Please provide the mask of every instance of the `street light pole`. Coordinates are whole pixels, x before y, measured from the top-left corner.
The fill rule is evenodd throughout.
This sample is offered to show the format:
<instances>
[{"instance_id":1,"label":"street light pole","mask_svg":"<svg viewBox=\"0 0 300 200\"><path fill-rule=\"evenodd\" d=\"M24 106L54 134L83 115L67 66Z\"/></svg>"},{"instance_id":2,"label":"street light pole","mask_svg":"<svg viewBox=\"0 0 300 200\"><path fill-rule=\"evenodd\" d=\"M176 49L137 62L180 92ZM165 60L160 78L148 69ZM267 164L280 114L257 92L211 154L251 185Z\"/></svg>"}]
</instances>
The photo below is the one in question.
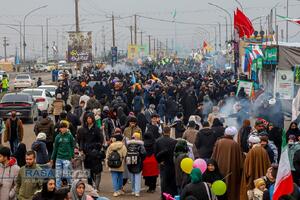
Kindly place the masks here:
<instances>
[{"instance_id":1,"label":"street light pole","mask_svg":"<svg viewBox=\"0 0 300 200\"><path fill-rule=\"evenodd\" d=\"M230 18L230 28L231 26L230 30L231 36L231 41L233 39L233 35L232 30L233 22L232 17L230 13L230 12L223 8L218 5L214 4L209 2L208 4L217 8L227 13Z\"/></svg>"},{"instance_id":2,"label":"street light pole","mask_svg":"<svg viewBox=\"0 0 300 200\"><path fill-rule=\"evenodd\" d=\"M287 19L286 22L286 42L288 42L288 37L289 29L288 31L289 25L288 23L289 23ZM286 0L286 14L288 18L289 16L289 0Z\"/></svg>"},{"instance_id":3,"label":"street light pole","mask_svg":"<svg viewBox=\"0 0 300 200\"><path fill-rule=\"evenodd\" d=\"M31 14L39 10L47 7L49 5L46 5L39 7L32 10L25 15L23 21L23 63L27 62L26 61L26 28L25 30L26 24L26 18Z\"/></svg>"},{"instance_id":4,"label":"street light pole","mask_svg":"<svg viewBox=\"0 0 300 200\"><path fill-rule=\"evenodd\" d=\"M239 0L235 0L239 5L241 7L242 11L244 10L242 5L240 1Z\"/></svg>"},{"instance_id":5,"label":"street light pole","mask_svg":"<svg viewBox=\"0 0 300 200\"><path fill-rule=\"evenodd\" d=\"M22 58L22 38L21 25L21 21L20 23L20 30L17 29L13 27L9 26L6 26L9 28L14 30L19 33L20 37L19 41L20 40L19 42L20 44L19 43L20 47L20 55L19 56L21 60Z\"/></svg>"},{"instance_id":6,"label":"street light pole","mask_svg":"<svg viewBox=\"0 0 300 200\"><path fill-rule=\"evenodd\" d=\"M46 18L46 63L48 63L49 50L48 37L48 29L49 19L51 18Z\"/></svg>"},{"instance_id":7,"label":"street light pole","mask_svg":"<svg viewBox=\"0 0 300 200\"><path fill-rule=\"evenodd\" d=\"M225 16L221 16L221 15L219 16L225 19L225 28L226 38L226 42L228 42L228 24L227 17Z\"/></svg>"}]
</instances>

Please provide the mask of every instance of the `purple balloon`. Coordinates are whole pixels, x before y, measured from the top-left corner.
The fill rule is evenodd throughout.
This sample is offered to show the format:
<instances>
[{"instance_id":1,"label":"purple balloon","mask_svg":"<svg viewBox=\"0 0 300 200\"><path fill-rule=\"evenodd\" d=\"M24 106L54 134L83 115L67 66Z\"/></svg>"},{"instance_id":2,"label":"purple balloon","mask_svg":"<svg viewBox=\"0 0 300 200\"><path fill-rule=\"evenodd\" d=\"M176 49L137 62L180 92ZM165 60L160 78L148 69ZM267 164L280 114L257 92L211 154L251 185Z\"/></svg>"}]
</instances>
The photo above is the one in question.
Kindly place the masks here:
<instances>
[{"instance_id":1,"label":"purple balloon","mask_svg":"<svg viewBox=\"0 0 300 200\"><path fill-rule=\"evenodd\" d=\"M193 168L199 168L203 174L205 172L207 168L207 164L205 160L201 159L196 159L193 164Z\"/></svg>"}]
</instances>

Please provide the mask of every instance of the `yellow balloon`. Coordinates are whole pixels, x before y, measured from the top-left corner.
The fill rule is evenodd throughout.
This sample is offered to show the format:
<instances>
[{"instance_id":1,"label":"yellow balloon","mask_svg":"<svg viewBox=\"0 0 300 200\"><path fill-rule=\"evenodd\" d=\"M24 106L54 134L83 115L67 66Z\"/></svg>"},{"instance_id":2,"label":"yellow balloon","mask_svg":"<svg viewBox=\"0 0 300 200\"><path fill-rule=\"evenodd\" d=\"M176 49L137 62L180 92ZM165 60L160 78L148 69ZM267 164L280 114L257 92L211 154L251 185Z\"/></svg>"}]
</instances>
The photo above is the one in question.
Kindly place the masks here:
<instances>
[{"instance_id":1,"label":"yellow balloon","mask_svg":"<svg viewBox=\"0 0 300 200\"><path fill-rule=\"evenodd\" d=\"M180 166L183 172L187 173L185 174L190 174L193 168L193 160L190 158L185 158L181 161Z\"/></svg>"}]
</instances>

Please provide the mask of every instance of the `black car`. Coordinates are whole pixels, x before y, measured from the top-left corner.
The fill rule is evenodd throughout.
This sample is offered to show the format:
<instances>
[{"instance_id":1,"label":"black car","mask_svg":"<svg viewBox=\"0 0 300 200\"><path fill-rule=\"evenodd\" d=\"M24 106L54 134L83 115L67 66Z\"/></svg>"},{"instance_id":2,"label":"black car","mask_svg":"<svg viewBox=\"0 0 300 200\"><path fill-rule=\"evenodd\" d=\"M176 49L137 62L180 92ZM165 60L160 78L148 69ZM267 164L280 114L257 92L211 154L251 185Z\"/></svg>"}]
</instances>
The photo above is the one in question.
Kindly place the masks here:
<instances>
[{"instance_id":1,"label":"black car","mask_svg":"<svg viewBox=\"0 0 300 200\"><path fill-rule=\"evenodd\" d=\"M0 105L0 117L4 119L4 120L10 117L11 113L11 111L15 111L17 112L17 116L22 119L27 119L31 121L32 123L38 116L38 108L36 103L31 95L23 93L8 93L3 96Z\"/></svg>"}]
</instances>

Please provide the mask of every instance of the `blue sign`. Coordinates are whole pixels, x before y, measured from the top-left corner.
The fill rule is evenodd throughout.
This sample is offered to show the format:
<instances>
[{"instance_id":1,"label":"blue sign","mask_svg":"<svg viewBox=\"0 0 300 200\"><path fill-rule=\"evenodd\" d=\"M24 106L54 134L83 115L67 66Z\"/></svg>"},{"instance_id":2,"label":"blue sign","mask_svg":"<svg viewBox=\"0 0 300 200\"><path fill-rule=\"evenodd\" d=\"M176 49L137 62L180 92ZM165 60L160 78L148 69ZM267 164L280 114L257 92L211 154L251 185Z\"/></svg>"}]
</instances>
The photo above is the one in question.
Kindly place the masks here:
<instances>
[{"instance_id":1,"label":"blue sign","mask_svg":"<svg viewBox=\"0 0 300 200\"><path fill-rule=\"evenodd\" d=\"M117 62L118 51L117 47L111 47L112 61L113 62Z\"/></svg>"}]
</instances>

